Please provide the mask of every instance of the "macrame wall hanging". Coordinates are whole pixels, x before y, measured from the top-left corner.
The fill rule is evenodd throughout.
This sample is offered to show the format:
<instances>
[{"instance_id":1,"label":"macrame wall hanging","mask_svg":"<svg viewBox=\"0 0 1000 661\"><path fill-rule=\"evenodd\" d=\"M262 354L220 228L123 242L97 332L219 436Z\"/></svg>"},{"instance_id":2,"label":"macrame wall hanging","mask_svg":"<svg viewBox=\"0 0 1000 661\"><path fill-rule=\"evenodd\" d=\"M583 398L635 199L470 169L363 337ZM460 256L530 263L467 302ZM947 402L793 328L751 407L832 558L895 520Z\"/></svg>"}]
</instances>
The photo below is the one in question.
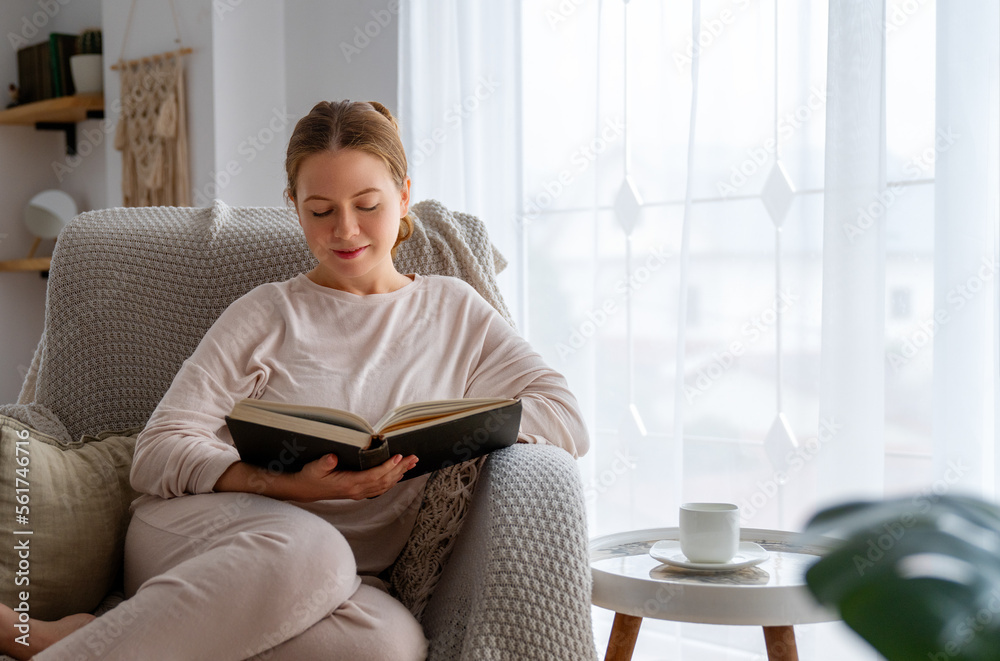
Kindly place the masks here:
<instances>
[{"instance_id":1,"label":"macrame wall hanging","mask_svg":"<svg viewBox=\"0 0 1000 661\"><path fill-rule=\"evenodd\" d=\"M176 9L172 0L170 4L177 33L177 50L129 61L123 60L136 1L132 0L119 59L111 68L121 72L121 111L115 137L115 147L123 153L122 184L124 206L190 206L190 190L183 64L182 56L193 51L182 47Z\"/></svg>"}]
</instances>

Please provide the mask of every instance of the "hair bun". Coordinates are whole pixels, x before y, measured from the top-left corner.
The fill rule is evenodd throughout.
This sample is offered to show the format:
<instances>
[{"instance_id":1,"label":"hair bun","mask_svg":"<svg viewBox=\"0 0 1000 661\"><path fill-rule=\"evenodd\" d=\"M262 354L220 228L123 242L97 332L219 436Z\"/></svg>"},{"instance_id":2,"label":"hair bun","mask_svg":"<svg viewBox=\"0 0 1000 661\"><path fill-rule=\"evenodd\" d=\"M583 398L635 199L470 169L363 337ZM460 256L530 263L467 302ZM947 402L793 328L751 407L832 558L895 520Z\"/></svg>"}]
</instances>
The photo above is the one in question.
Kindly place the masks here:
<instances>
[{"instance_id":1,"label":"hair bun","mask_svg":"<svg viewBox=\"0 0 1000 661\"><path fill-rule=\"evenodd\" d=\"M399 131L398 123L389 110L389 109L379 102L375 101L367 101L375 110L388 119L397 132Z\"/></svg>"}]
</instances>

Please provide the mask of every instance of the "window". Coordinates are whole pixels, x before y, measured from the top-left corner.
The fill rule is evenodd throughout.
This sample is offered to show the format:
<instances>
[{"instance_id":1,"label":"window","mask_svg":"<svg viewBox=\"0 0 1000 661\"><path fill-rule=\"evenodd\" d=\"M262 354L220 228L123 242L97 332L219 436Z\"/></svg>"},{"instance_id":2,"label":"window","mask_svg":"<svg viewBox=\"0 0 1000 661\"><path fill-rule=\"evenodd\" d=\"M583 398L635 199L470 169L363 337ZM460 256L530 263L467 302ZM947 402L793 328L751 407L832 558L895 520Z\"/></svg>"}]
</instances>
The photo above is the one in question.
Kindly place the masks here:
<instances>
[{"instance_id":1,"label":"window","mask_svg":"<svg viewBox=\"0 0 1000 661\"><path fill-rule=\"evenodd\" d=\"M996 273L1000 200L1000 100L997 6L888 0L881 15L878 3L615 0L583 3L546 0L499 8L498 2L450 10L470 53L456 79L473 79L476 69L503 71L491 106L502 112L461 138L461 187L435 175L437 197L489 219L513 197L517 207L490 223L490 232L503 234L513 273L504 294L517 298L518 324L545 359L565 374L590 419L594 448L582 461L593 534L676 524L676 506L683 500L731 501L743 506L744 526L798 529L827 497L908 493L943 485L994 494L998 336ZM657 630L685 649L685 658L718 658L719 644L757 654L758 636L730 630L723 644L717 630L663 625ZM843 636L802 656L858 659ZM477 207L468 178L483 169L495 202ZM956 482L941 481L948 465L972 466ZM819 448L790 470L789 453L796 448ZM781 412L792 434L771 433ZM973 118L961 108L984 108ZM412 129L427 136L431 125Z\"/></svg>"}]
</instances>

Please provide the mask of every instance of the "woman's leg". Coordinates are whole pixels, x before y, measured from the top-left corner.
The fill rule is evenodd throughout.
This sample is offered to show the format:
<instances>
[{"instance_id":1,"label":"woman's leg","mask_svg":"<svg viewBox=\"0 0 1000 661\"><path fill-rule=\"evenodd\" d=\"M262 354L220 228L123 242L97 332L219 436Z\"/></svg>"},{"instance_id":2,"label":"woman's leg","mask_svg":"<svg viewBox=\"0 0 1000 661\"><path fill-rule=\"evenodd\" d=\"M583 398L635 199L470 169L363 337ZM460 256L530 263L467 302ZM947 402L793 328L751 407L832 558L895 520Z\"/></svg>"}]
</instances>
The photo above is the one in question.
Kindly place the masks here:
<instances>
[{"instance_id":1,"label":"woman's leg","mask_svg":"<svg viewBox=\"0 0 1000 661\"><path fill-rule=\"evenodd\" d=\"M135 510L126 541L126 593L134 596L35 657L39 661L94 659L153 659L186 661L190 659L239 660L257 654L305 631L341 606L360 584L351 550L343 536L326 521L289 503L246 493L214 493L143 502Z\"/></svg>"},{"instance_id":2,"label":"woman's leg","mask_svg":"<svg viewBox=\"0 0 1000 661\"><path fill-rule=\"evenodd\" d=\"M383 591L369 585L362 585L345 603L301 634L253 657L252 661L303 661L333 658L355 661L421 661L427 657L427 643L419 623L401 603Z\"/></svg>"}]
</instances>

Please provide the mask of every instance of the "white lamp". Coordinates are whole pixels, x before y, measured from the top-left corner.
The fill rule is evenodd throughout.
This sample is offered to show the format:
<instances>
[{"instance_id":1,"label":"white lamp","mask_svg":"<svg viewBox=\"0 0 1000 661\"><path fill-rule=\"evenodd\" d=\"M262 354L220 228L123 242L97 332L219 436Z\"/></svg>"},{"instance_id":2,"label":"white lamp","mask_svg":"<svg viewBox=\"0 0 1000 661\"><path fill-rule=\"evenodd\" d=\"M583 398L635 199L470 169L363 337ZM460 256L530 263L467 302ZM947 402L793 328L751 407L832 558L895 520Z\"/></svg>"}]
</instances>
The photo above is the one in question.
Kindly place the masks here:
<instances>
[{"instance_id":1,"label":"white lamp","mask_svg":"<svg viewBox=\"0 0 1000 661\"><path fill-rule=\"evenodd\" d=\"M77 207L72 197L60 190L46 190L33 197L24 212L24 222L29 231L36 236L38 240L56 238L62 229L77 213Z\"/></svg>"},{"instance_id":2,"label":"white lamp","mask_svg":"<svg viewBox=\"0 0 1000 661\"><path fill-rule=\"evenodd\" d=\"M47 273L51 258L34 257L36 250L43 239L55 239L62 229L77 213L77 207L72 197L59 190L46 190L33 197L24 211L24 221L27 228L36 237L26 259L17 259L0 261L0 272L11 271L42 271L43 278Z\"/></svg>"},{"instance_id":3,"label":"white lamp","mask_svg":"<svg viewBox=\"0 0 1000 661\"><path fill-rule=\"evenodd\" d=\"M60 190L51 189L41 192L33 197L26 208L24 214L24 221L27 228L36 238L28 254L28 259L33 258L42 239L55 239L63 228L77 213L77 207L72 197Z\"/></svg>"}]
</instances>

